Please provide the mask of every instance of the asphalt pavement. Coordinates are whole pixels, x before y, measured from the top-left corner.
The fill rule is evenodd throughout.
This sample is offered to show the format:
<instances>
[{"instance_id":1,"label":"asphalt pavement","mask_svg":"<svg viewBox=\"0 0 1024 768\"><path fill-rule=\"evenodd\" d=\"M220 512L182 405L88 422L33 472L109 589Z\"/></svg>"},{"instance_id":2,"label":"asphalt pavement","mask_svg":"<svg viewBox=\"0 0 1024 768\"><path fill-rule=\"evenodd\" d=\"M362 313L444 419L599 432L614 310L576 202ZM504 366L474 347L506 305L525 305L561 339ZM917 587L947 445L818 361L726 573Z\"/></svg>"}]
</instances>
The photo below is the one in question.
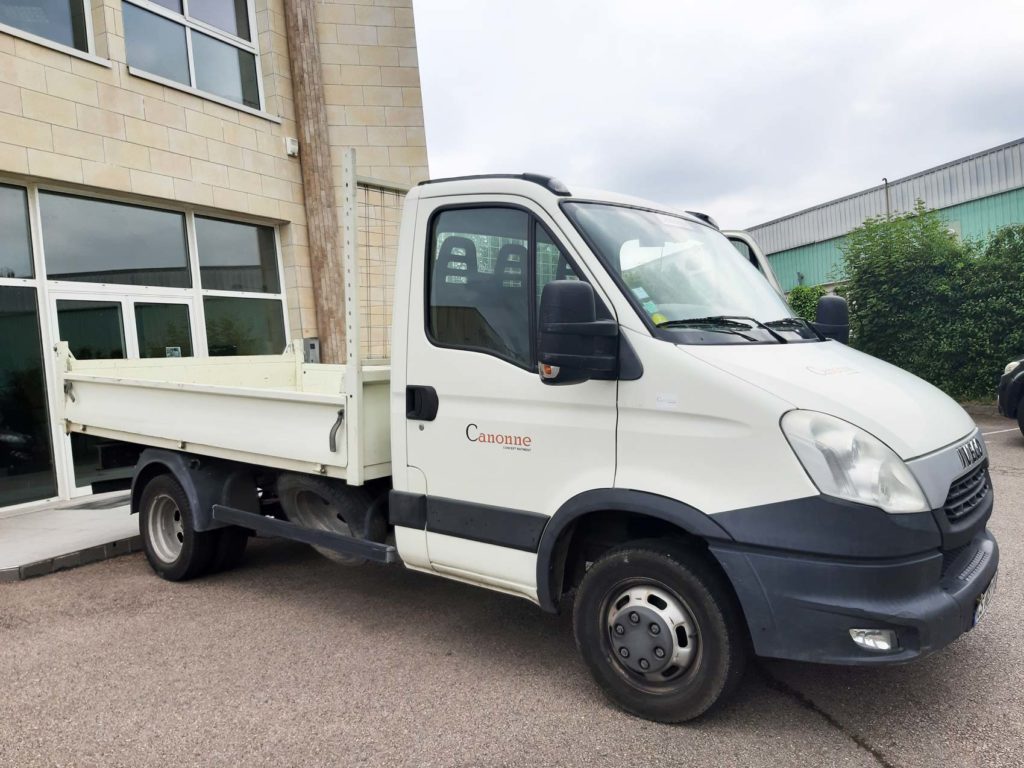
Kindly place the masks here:
<instances>
[{"instance_id":1,"label":"asphalt pavement","mask_svg":"<svg viewBox=\"0 0 1024 768\"><path fill-rule=\"evenodd\" d=\"M1024 616L1022 558L1024 531L1018 510L1024 495L1024 439L1009 420L978 418L989 445L997 502L992 523L1002 552L999 593L980 626L943 651L908 666L866 669L774 662L755 663L732 702L700 722L675 726L653 724L622 713L603 699L577 657L568 619L546 615L525 601L394 568L335 566L304 546L262 540L252 543L245 565L232 572L180 585L157 579L139 554L27 581L0 585L0 766L440 766L943 766L1024 766Z\"/></svg>"}]
</instances>

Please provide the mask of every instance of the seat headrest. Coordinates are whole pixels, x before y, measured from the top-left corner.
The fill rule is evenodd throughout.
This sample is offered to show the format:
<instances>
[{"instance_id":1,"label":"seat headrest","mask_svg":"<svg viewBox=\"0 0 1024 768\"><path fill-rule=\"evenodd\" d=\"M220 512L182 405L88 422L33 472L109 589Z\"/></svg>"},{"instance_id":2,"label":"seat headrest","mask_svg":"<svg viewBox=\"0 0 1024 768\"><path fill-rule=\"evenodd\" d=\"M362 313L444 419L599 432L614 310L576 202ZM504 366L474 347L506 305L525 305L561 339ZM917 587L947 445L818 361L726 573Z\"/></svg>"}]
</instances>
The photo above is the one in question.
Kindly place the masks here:
<instances>
[{"instance_id":1,"label":"seat headrest","mask_svg":"<svg viewBox=\"0 0 1024 768\"><path fill-rule=\"evenodd\" d=\"M526 247L515 243L507 243L501 247L497 256L494 273L498 284L504 286L508 283L515 283L514 287L521 287L525 274L525 264L528 253Z\"/></svg>"},{"instance_id":2,"label":"seat headrest","mask_svg":"<svg viewBox=\"0 0 1024 768\"><path fill-rule=\"evenodd\" d=\"M448 237L442 242L437 260L435 264L435 284L463 284L473 282L478 274L477 253L475 244L468 238L453 235ZM459 278L454 280L450 278Z\"/></svg>"}]
</instances>

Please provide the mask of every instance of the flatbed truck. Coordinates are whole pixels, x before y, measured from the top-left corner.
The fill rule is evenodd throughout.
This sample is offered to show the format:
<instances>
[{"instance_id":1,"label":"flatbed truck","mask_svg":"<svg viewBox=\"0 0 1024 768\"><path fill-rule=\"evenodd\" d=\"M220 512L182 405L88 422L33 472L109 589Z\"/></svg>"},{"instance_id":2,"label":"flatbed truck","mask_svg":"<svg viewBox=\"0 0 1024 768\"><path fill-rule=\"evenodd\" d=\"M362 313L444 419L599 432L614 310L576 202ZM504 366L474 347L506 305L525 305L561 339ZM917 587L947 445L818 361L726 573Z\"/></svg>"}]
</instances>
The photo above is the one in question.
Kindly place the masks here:
<instances>
[{"instance_id":1,"label":"flatbed truck","mask_svg":"<svg viewBox=\"0 0 1024 768\"><path fill-rule=\"evenodd\" d=\"M65 428L146 447L135 468L131 497L149 562L158 575L177 582L234 566L253 533L305 542L345 564L389 563L525 598L547 611L571 610L577 648L598 685L618 706L643 717L672 723L701 716L734 690L751 655L822 663L872 665L912 661L946 646L982 619L996 584L999 548L986 527L994 506L986 446L970 415L932 385L837 341L794 315L763 266L740 253L710 220L639 199L570 188L550 177L526 174L468 177L420 184L407 194L400 226L389 361L360 358L358 312L349 312L348 349L343 364L305 363L299 341L279 356L80 361L59 348ZM359 296L357 270L347 261L349 297Z\"/></svg>"}]
</instances>

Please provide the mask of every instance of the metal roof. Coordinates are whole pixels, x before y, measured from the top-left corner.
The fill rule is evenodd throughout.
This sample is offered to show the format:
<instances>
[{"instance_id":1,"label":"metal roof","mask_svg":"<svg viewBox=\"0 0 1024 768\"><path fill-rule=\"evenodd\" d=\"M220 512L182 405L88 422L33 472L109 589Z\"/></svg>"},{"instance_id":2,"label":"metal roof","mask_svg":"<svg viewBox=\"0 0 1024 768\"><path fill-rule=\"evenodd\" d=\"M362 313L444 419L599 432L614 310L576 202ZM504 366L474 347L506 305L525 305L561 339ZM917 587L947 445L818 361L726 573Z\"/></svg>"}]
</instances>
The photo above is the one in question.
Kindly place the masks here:
<instances>
[{"instance_id":1,"label":"metal roof","mask_svg":"<svg viewBox=\"0 0 1024 768\"><path fill-rule=\"evenodd\" d=\"M917 199L922 199L929 209L938 209L1024 187L1024 137L891 182L888 186L891 214L911 212ZM886 214L886 194L884 184L748 228L765 253L773 253L842 236L861 225L866 218Z\"/></svg>"}]
</instances>

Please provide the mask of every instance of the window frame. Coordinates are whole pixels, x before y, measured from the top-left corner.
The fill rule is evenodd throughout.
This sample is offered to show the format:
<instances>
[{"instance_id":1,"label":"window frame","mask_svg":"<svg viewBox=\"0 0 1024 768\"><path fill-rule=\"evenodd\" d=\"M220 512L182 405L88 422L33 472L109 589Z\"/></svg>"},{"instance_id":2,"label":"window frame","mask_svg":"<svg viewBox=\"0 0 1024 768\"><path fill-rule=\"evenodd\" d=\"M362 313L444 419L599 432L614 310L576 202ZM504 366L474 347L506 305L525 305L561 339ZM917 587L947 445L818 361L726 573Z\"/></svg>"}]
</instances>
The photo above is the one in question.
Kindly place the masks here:
<instances>
[{"instance_id":1,"label":"window frame","mask_svg":"<svg viewBox=\"0 0 1024 768\"><path fill-rule=\"evenodd\" d=\"M189 0L181 0L183 13L178 13L150 0L122 0L122 4L128 4L157 15L184 28L189 75L188 84L172 80L128 64L129 73L192 92L199 96L230 106L263 115L266 105L254 0L245 0L251 41L241 38L189 15ZM203 89L197 85L196 66L193 51L193 32L206 35L254 56L259 105L255 108ZM126 34L125 43L127 52L128 41Z\"/></svg>"},{"instance_id":2,"label":"window frame","mask_svg":"<svg viewBox=\"0 0 1024 768\"><path fill-rule=\"evenodd\" d=\"M460 351L474 352L494 357L519 369L533 373L537 373L538 314L536 252L538 226L543 229L552 244L558 248L580 281L590 283L585 271L580 268L572 253L535 211L518 204L507 202L474 202L438 206L431 214L427 222L427 235L425 249L423 291L424 310L423 314L424 330L427 340L435 347ZM527 214L528 231L527 244L528 258L524 270L524 278L528 283L529 360L526 364L488 348L446 343L439 340L433 334L431 324L431 293L435 252L435 227L440 216L447 211L471 209L483 210L492 209L510 209ZM603 303L599 297L595 296L596 301Z\"/></svg>"},{"instance_id":3,"label":"window frame","mask_svg":"<svg viewBox=\"0 0 1024 768\"><path fill-rule=\"evenodd\" d=\"M85 41L87 46L85 50L21 28L7 23L0 22L0 31L48 47L109 67L111 62L96 56L93 21L92 17L93 9L93 0L70 0L70 2L80 4L83 12Z\"/></svg>"}]
</instances>

